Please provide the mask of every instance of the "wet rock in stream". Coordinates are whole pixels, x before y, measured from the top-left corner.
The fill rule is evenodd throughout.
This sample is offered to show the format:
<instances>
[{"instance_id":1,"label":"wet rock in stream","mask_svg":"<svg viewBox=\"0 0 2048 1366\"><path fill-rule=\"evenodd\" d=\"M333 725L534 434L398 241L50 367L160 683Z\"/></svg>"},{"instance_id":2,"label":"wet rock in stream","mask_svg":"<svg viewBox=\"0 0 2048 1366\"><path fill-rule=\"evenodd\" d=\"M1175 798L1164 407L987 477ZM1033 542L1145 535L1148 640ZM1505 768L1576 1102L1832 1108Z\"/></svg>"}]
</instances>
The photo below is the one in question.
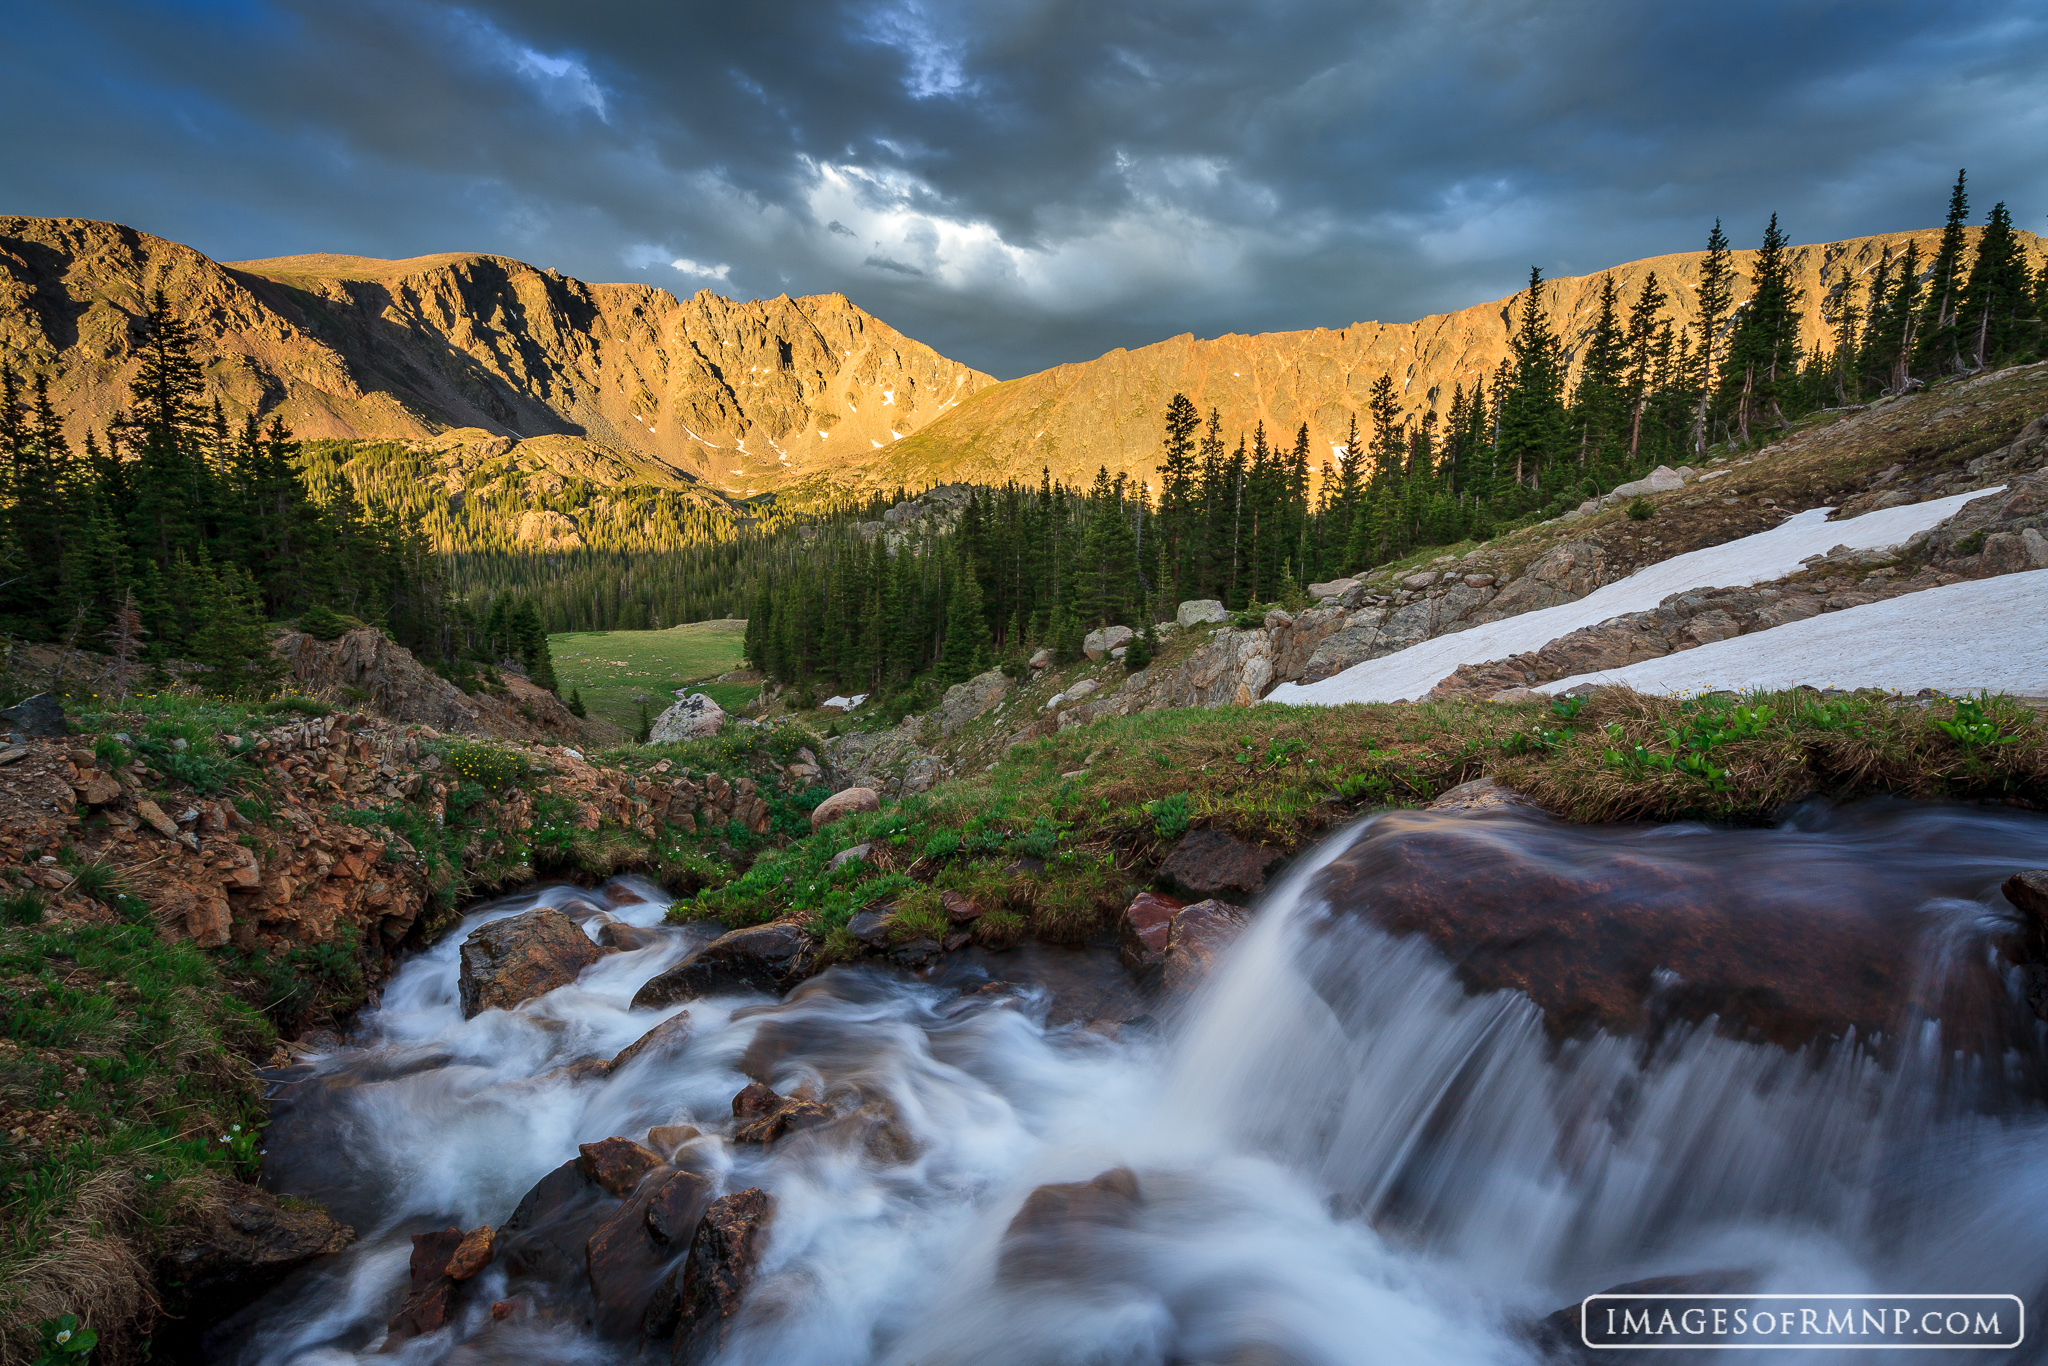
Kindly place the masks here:
<instances>
[{"instance_id":1,"label":"wet rock in stream","mask_svg":"<svg viewBox=\"0 0 2048 1366\"><path fill-rule=\"evenodd\" d=\"M1471 992L1518 991L1539 1006L1554 1037L1605 1032L1653 1038L1674 1025L1713 1021L1722 1031L1790 1048L1853 1035L1864 1042L1901 1037L1913 1018L1941 1019L1947 1046L1968 1053L1999 1052L2015 1028L2002 983L1984 955L1967 955L1936 985L1920 971L1935 948L1923 943L1929 902L1981 898L2006 875L1998 818L1963 809L1871 801L1773 830L1717 830L1701 825L1582 827L1509 804L1456 811L1389 812L1319 874L1310 890L1337 910L1314 934L1325 956L1312 976L1329 1000L1345 1009L1353 965L1343 927L1361 919L1398 936L1419 935L1437 947Z\"/></svg>"},{"instance_id":2,"label":"wet rock in stream","mask_svg":"<svg viewBox=\"0 0 2048 1366\"><path fill-rule=\"evenodd\" d=\"M816 945L811 936L799 926L787 922L737 929L717 938L680 963L648 981L633 998L633 1008L657 1008L724 991L747 990L779 995L809 975Z\"/></svg>"},{"instance_id":3,"label":"wet rock in stream","mask_svg":"<svg viewBox=\"0 0 2048 1366\"><path fill-rule=\"evenodd\" d=\"M605 954L569 915L553 908L542 908L479 926L461 945L460 997L465 1018L471 1018L488 1009L509 1009L526 1000L575 981L581 972Z\"/></svg>"},{"instance_id":4,"label":"wet rock in stream","mask_svg":"<svg viewBox=\"0 0 2048 1366\"><path fill-rule=\"evenodd\" d=\"M183 1296L216 1317L253 1298L293 1270L350 1245L356 1234L322 1210L312 1208L286 1209L268 1192L234 1183L220 1182L217 1199L209 1201L202 1232L166 1253L159 1269L164 1283L178 1285Z\"/></svg>"}]
</instances>

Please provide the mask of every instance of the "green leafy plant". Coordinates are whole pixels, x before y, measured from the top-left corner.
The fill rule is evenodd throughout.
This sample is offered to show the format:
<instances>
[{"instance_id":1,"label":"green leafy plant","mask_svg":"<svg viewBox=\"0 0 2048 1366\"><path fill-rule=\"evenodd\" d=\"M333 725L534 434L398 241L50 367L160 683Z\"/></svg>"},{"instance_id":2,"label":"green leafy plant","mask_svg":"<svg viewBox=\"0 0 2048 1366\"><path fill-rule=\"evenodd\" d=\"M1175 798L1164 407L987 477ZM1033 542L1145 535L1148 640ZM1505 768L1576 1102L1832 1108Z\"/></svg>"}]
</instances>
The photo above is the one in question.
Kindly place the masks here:
<instances>
[{"instance_id":1,"label":"green leafy plant","mask_svg":"<svg viewBox=\"0 0 2048 1366\"><path fill-rule=\"evenodd\" d=\"M1585 706L1586 700L1583 696L1560 696L1551 699L1549 705L1554 715L1565 721L1575 720Z\"/></svg>"},{"instance_id":2,"label":"green leafy plant","mask_svg":"<svg viewBox=\"0 0 2048 1366\"><path fill-rule=\"evenodd\" d=\"M1498 743L1500 750L1507 755L1543 754L1553 752L1566 739L1569 732L1539 728L1531 732L1517 731Z\"/></svg>"},{"instance_id":3,"label":"green leafy plant","mask_svg":"<svg viewBox=\"0 0 2048 1366\"><path fill-rule=\"evenodd\" d=\"M2020 736L2004 733L1996 719L1986 714L1983 697L1962 699L1956 702L1952 716L1947 719L1935 718L1932 723L1966 754L1974 755L1979 748L2018 743Z\"/></svg>"},{"instance_id":4,"label":"green leafy plant","mask_svg":"<svg viewBox=\"0 0 2048 1366\"><path fill-rule=\"evenodd\" d=\"M1656 515L1656 507L1646 497L1638 496L1626 506L1626 514L1630 520L1641 521L1650 519Z\"/></svg>"},{"instance_id":5,"label":"green leafy plant","mask_svg":"<svg viewBox=\"0 0 2048 1366\"><path fill-rule=\"evenodd\" d=\"M88 1360L97 1342L96 1331L82 1327L76 1315L68 1313L57 1318L43 1321L40 1327L41 1351L35 1366L78 1366Z\"/></svg>"},{"instance_id":6,"label":"green leafy plant","mask_svg":"<svg viewBox=\"0 0 2048 1366\"><path fill-rule=\"evenodd\" d=\"M264 704L262 710L273 715L291 713L311 717L325 717L334 709L318 699L295 693L286 693L272 699Z\"/></svg>"},{"instance_id":7,"label":"green leafy plant","mask_svg":"<svg viewBox=\"0 0 2048 1366\"><path fill-rule=\"evenodd\" d=\"M1144 808L1153 818L1155 832L1162 841L1176 841L1188 831L1191 816L1189 795L1185 792L1176 792L1155 800Z\"/></svg>"}]
</instances>

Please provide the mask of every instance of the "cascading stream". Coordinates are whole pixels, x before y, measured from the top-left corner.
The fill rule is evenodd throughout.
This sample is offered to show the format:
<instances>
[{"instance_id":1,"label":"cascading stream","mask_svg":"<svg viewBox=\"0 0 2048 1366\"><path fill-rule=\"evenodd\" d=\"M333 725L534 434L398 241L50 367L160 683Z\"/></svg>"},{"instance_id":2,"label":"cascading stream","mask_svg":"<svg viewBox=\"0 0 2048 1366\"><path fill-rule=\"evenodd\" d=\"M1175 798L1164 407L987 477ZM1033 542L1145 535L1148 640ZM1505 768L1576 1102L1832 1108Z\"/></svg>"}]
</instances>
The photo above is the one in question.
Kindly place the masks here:
<instances>
[{"instance_id":1,"label":"cascading stream","mask_svg":"<svg viewBox=\"0 0 2048 1366\"><path fill-rule=\"evenodd\" d=\"M1591 1292L1642 1277L1740 1271L1761 1291L2011 1291L2040 1306L2048 1279L2048 1113L2042 1106L2043 1033L1997 953L2014 920L1995 888L2010 871L2048 865L2048 819L2000 810L1865 804L1803 815L1776 830L1564 827L1539 816L1397 813L1361 822L1300 861L1196 999L1167 1005L1158 1030L1047 1028L1045 987L990 988L957 970L944 985L876 967L835 968L775 1003L750 995L691 1000L688 1045L596 1076L591 1070L676 1012L630 1009L635 990L709 937L701 928L665 926L659 890L627 879L599 894L558 886L481 907L441 944L406 963L348 1044L308 1061L277 1098L267 1177L280 1190L320 1200L361 1234L356 1246L299 1274L215 1333L217 1360L328 1366L376 1357L404 1287L412 1233L504 1223L523 1195L586 1143L685 1122L703 1130L674 1159L730 1192L759 1186L775 1198L767 1249L720 1361L736 1363L1499 1363L1540 1359L1527 1324ZM1559 1027L1567 1008L1553 989L1473 990L1502 960L1448 946L1434 927L1392 934L1379 901L1437 842L1522 867L1508 882L1528 889L1621 867L1659 906L1741 902L1762 922L1820 920L1868 901L1868 934L1895 935L1910 981L1864 983L1898 1007L1890 1027L1784 1046L1699 1005L1712 983L1665 966L1650 923L1609 969L1640 1001L1599 980L1570 984L1609 1011L1643 1008L1654 1028ZM448 1327L396 1346L404 1362L668 1361L670 1345L586 1328L577 1287L525 1284L494 1263ZM655 931L650 946L605 955L572 985L465 1021L457 996L459 944L477 925L542 905ZM1011 1224L1036 1186L1133 1172L1136 1211L1031 1251ZM752 1079L819 1100L850 1119L764 1145L731 1142L733 1096Z\"/></svg>"}]
</instances>

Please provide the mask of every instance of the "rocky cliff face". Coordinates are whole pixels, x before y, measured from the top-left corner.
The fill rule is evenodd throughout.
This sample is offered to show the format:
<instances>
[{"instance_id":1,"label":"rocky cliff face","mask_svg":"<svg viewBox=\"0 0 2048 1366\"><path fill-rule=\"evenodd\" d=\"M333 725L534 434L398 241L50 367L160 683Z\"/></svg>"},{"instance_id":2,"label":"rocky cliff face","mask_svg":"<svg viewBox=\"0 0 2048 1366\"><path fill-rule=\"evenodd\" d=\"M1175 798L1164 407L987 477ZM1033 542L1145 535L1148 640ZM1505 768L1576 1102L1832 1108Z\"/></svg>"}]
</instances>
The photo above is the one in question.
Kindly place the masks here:
<instances>
[{"instance_id":1,"label":"rocky cliff face","mask_svg":"<svg viewBox=\"0 0 2048 1366\"><path fill-rule=\"evenodd\" d=\"M1061 479L1086 484L1101 464L1155 482L1163 412L1174 392L1186 393L1204 415L1216 408L1230 444L1263 421L1271 440L1288 445L1301 422L1310 427L1312 465L1328 458L1346 439L1350 418L1364 415L1370 387L1382 373L1392 375L1407 414L1449 410L1454 387L1493 377L1521 308L1520 295L1409 323L1360 322L1345 328L1199 339L1187 334L1132 351L1114 350L1092 361L1061 366L982 390L933 427L877 455L865 472L872 487L914 486L949 478L996 484L1012 477L1035 481L1042 466ZM1793 285L1803 292L1802 349L1822 339L1821 301L1848 278L1866 283L1888 249L1895 260L1912 240L1930 261L1940 234L1927 230L1794 248L1790 254ZM1671 300L1664 313L1679 327L1697 323L1696 295L1703 252L1655 257L1618 266L1611 272L1626 304L1652 271ZM1602 274L1546 281L1543 309L1575 366L1597 316ZM1735 252L1737 303L1748 297L1754 251ZM2020 235L2037 260L2045 249L2041 238Z\"/></svg>"},{"instance_id":2,"label":"rocky cliff face","mask_svg":"<svg viewBox=\"0 0 2048 1366\"><path fill-rule=\"evenodd\" d=\"M923 426L993 379L947 360L835 294L738 303L704 291L687 300L641 285L592 285L499 256L456 254L391 261L321 255L220 265L192 249L119 225L85 220L0 217L0 345L18 367L46 372L78 435L111 417L135 368L131 323L157 288L200 334L209 385L231 416L279 414L301 437L422 437L469 428L477 439L567 437L627 462L638 482L709 485L743 495L852 465Z\"/></svg>"}]
</instances>

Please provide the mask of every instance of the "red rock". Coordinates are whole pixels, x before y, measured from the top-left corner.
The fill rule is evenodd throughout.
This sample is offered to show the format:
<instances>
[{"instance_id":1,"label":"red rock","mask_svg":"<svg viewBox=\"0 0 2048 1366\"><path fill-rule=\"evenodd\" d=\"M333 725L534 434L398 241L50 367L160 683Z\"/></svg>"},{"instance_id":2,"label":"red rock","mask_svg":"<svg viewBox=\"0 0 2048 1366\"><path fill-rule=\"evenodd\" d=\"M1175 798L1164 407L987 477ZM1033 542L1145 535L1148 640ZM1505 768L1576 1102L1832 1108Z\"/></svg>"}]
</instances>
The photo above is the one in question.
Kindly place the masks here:
<instances>
[{"instance_id":1,"label":"red rock","mask_svg":"<svg viewBox=\"0 0 2048 1366\"><path fill-rule=\"evenodd\" d=\"M649 1130L647 1142L651 1148L672 1155L685 1144L701 1135L701 1131L696 1126L684 1124L657 1126Z\"/></svg>"},{"instance_id":2,"label":"red rock","mask_svg":"<svg viewBox=\"0 0 2048 1366\"><path fill-rule=\"evenodd\" d=\"M1169 990L1184 990L1197 984L1209 974L1216 958L1238 938L1247 922L1248 914L1243 908L1213 899L1192 904L1175 912L1170 920L1164 967L1164 981Z\"/></svg>"},{"instance_id":3,"label":"red rock","mask_svg":"<svg viewBox=\"0 0 2048 1366\"><path fill-rule=\"evenodd\" d=\"M1119 921L1119 951L1124 967L1140 972L1164 964L1171 917L1186 904L1175 898L1157 892L1145 891L1139 893L1124 910Z\"/></svg>"},{"instance_id":4,"label":"red rock","mask_svg":"<svg viewBox=\"0 0 2048 1366\"><path fill-rule=\"evenodd\" d=\"M697 1228L686 1260L677 1277L679 1334L675 1359L687 1360L724 1346L733 1320L742 1307L765 1246L774 1210L773 1196L758 1188L750 1188L711 1202Z\"/></svg>"},{"instance_id":5,"label":"red rock","mask_svg":"<svg viewBox=\"0 0 2048 1366\"><path fill-rule=\"evenodd\" d=\"M709 1178L695 1172L679 1170L662 1182L649 1201L644 1218L648 1233L659 1245L688 1245L699 1222L713 1200L713 1184Z\"/></svg>"},{"instance_id":6,"label":"red rock","mask_svg":"<svg viewBox=\"0 0 2048 1366\"><path fill-rule=\"evenodd\" d=\"M623 1198L632 1194L647 1173L666 1164L660 1156L641 1145L623 1137L612 1137L597 1143L579 1145L578 1166L583 1175L609 1193Z\"/></svg>"},{"instance_id":7,"label":"red rock","mask_svg":"<svg viewBox=\"0 0 2048 1366\"><path fill-rule=\"evenodd\" d=\"M672 1055L686 1047L692 1031L691 1017L686 1009L655 1026L634 1043L628 1046L611 1059L608 1070L615 1071L642 1055L658 1058Z\"/></svg>"},{"instance_id":8,"label":"red rock","mask_svg":"<svg viewBox=\"0 0 2048 1366\"><path fill-rule=\"evenodd\" d=\"M956 925L967 924L981 917L985 912L984 908L971 899L960 893L948 890L941 893L941 904L950 922Z\"/></svg>"},{"instance_id":9,"label":"red rock","mask_svg":"<svg viewBox=\"0 0 2048 1366\"><path fill-rule=\"evenodd\" d=\"M1087 1182L1050 1184L1034 1188L1006 1229L999 1249L997 1279L1002 1282L1093 1279L1102 1264L1118 1255L1102 1235L1134 1227L1143 1202L1140 1184L1131 1169L1120 1167L1102 1173Z\"/></svg>"},{"instance_id":10,"label":"red rock","mask_svg":"<svg viewBox=\"0 0 2048 1366\"><path fill-rule=\"evenodd\" d=\"M411 1283L416 1286L428 1284L445 1273L450 1262L465 1240L466 1235L460 1228L452 1225L442 1230L413 1236L409 1268Z\"/></svg>"},{"instance_id":11,"label":"red rock","mask_svg":"<svg viewBox=\"0 0 2048 1366\"><path fill-rule=\"evenodd\" d=\"M544 908L482 925L468 936L461 948L460 992L465 1019L492 1008L508 1009L526 1000L575 981L581 970L601 958L603 951L585 935L573 919L556 910Z\"/></svg>"},{"instance_id":12,"label":"red rock","mask_svg":"<svg viewBox=\"0 0 2048 1366\"><path fill-rule=\"evenodd\" d=\"M496 1234L492 1227L485 1225L468 1232L447 1262L444 1272L451 1280L462 1281L471 1278L489 1264L495 1254Z\"/></svg>"}]
</instances>

